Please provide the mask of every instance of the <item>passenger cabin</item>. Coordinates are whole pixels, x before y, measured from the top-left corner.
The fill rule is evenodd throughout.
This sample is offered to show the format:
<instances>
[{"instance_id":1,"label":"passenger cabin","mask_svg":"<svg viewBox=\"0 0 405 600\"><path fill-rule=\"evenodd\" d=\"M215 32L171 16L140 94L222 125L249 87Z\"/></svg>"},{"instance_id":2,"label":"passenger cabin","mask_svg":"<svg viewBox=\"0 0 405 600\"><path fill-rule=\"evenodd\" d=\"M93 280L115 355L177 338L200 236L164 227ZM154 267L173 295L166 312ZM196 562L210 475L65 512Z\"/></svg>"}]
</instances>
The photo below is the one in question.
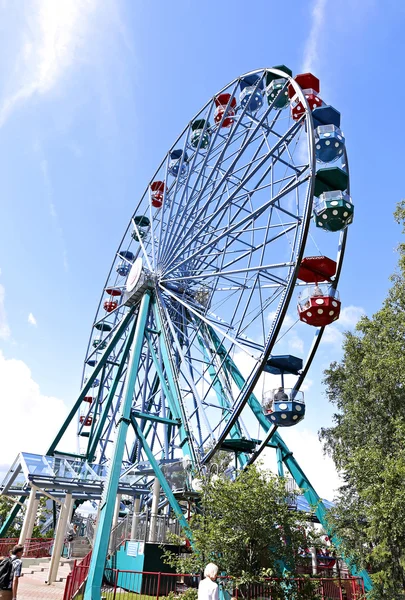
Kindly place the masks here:
<instances>
[{"instance_id":1,"label":"passenger cabin","mask_svg":"<svg viewBox=\"0 0 405 600\"><path fill-rule=\"evenodd\" d=\"M292 77L292 71L284 65L274 66L274 69L284 72L287 77L281 77L270 72L267 72L266 77L266 92L268 103L269 105L273 103L275 108L282 109L288 106L290 100L288 95L287 82L288 78Z\"/></svg>"},{"instance_id":2,"label":"passenger cabin","mask_svg":"<svg viewBox=\"0 0 405 600\"><path fill-rule=\"evenodd\" d=\"M85 426L91 426L93 420L91 416L85 417L87 416L84 415L80 416L80 423L84 425Z\"/></svg>"},{"instance_id":3,"label":"passenger cabin","mask_svg":"<svg viewBox=\"0 0 405 600\"><path fill-rule=\"evenodd\" d=\"M298 74L294 79L301 88L303 93L306 98L310 108L312 111L322 105L322 101L319 96L320 88L320 84L319 79L310 73ZM288 88L288 93L291 104L291 112L293 120L297 120L304 114L305 109L300 99L293 86L290 84Z\"/></svg>"},{"instance_id":4,"label":"passenger cabin","mask_svg":"<svg viewBox=\"0 0 405 600\"><path fill-rule=\"evenodd\" d=\"M149 229L150 225L150 219L146 216L136 215L133 220L134 224L134 229L131 235L135 241L139 241L140 239L144 239Z\"/></svg>"},{"instance_id":5,"label":"passenger cabin","mask_svg":"<svg viewBox=\"0 0 405 600\"><path fill-rule=\"evenodd\" d=\"M320 327L328 325L339 318L341 306L338 292L330 285L336 273L337 266L336 262L329 258L324 256L316 256L312 257L305 257L302 261L298 273L297 278L314 286L308 286L300 295L298 302L298 311L299 319L303 322L313 326Z\"/></svg>"},{"instance_id":6,"label":"passenger cabin","mask_svg":"<svg viewBox=\"0 0 405 600\"><path fill-rule=\"evenodd\" d=\"M211 140L210 131L210 123L203 119L198 119L193 122L191 126L192 132L190 140L190 143L194 148L205 149L209 146Z\"/></svg>"},{"instance_id":7,"label":"passenger cabin","mask_svg":"<svg viewBox=\"0 0 405 600\"><path fill-rule=\"evenodd\" d=\"M97 338L95 339L94 339L92 343L93 347L97 349L97 351L101 351L105 349L107 345L107 342L101 339Z\"/></svg>"},{"instance_id":8,"label":"passenger cabin","mask_svg":"<svg viewBox=\"0 0 405 600\"><path fill-rule=\"evenodd\" d=\"M350 197L347 192L348 180L348 173L339 167L327 167L317 171L315 179L315 186L314 193L317 198L314 202L314 209L313 209L316 226L331 232L335 232L345 229L348 225L352 223L354 215L354 206Z\"/></svg>"},{"instance_id":9,"label":"passenger cabin","mask_svg":"<svg viewBox=\"0 0 405 600\"><path fill-rule=\"evenodd\" d=\"M100 321L94 325L95 329L96 329L103 332L108 332L112 330L112 328L111 324L108 323L103 321Z\"/></svg>"},{"instance_id":10,"label":"passenger cabin","mask_svg":"<svg viewBox=\"0 0 405 600\"><path fill-rule=\"evenodd\" d=\"M175 149L170 154L169 167L168 169L170 174L176 177L180 174L182 177L188 173L188 161L189 159L186 151L184 153L182 149Z\"/></svg>"},{"instance_id":11,"label":"passenger cabin","mask_svg":"<svg viewBox=\"0 0 405 600\"><path fill-rule=\"evenodd\" d=\"M263 79L257 74L251 74L240 79L240 102L242 107L246 108L247 112L254 112L263 106L263 86L264 88Z\"/></svg>"},{"instance_id":12,"label":"passenger cabin","mask_svg":"<svg viewBox=\"0 0 405 600\"><path fill-rule=\"evenodd\" d=\"M127 276L131 268L133 260L134 260L134 255L132 252L128 251L120 251L119 253L119 257L123 259L117 266L116 270L119 275L124 277Z\"/></svg>"},{"instance_id":13,"label":"passenger cabin","mask_svg":"<svg viewBox=\"0 0 405 600\"><path fill-rule=\"evenodd\" d=\"M215 123L220 125L220 127L227 128L231 127L234 121L233 116L235 115L236 103L236 98L232 97L229 93L219 94L215 99L216 109L215 108L214 119Z\"/></svg>"},{"instance_id":14,"label":"passenger cabin","mask_svg":"<svg viewBox=\"0 0 405 600\"><path fill-rule=\"evenodd\" d=\"M338 319L340 314L341 304L338 291L331 286L323 285L318 285L316 282L315 286L306 288L299 296L298 305L298 311L299 319L303 322L316 327L322 327L330 324Z\"/></svg>"},{"instance_id":15,"label":"passenger cabin","mask_svg":"<svg viewBox=\"0 0 405 600\"><path fill-rule=\"evenodd\" d=\"M264 371L273 375L281 375L281 386L263 395L263 412L267 419L275 425L282 427L286 427L294 425L303 420L305 413L305 406L303 393L293 389L285 389L284 384L284 376L287 374L298 376L303 367L303 363L302 359L291 355L281 355L277 356L271 356L264 367Z\"/></svg>"},{"instance_id":16,"label":"passenger cabin","mask_svg":"<svg viewBox=\"0 0 405 600\"><path fill-rule=\"evenodd\" d=\"M263 410L266 417L271 423L280 427L289 427L297 424L305 418L305 405L303 392L292 389L286 389L282 386L264 394Z\"/></svg>"},{"instance_id":17,"label":"passenger cabin","mask_svg":"<svg viewBox=\"0 0 405 600\"><path fill-rule=\"evenodd\" d=\"M118 302L116 301L110 300L106 300L103 305L104 310L108 313L109 313L115 310L118 306Z\"/></svg>"},{"instance_id":18,"label":"passenger cabin","mask_svg":"<svg viewBox=\"0 0 405 600\"><path fill-rule=\"evenodd\" d=\"M151 203L153 207L157 208L161 208L163 201L165 187L165 183L162 181L154 181L150 186L151 199Z\"/></svg>"},{"instance_id":19,"label":"passenger cabin","mask_svg":"<svg viewBox=\"0 0 405 600\"><path fill-rule=\"evenodd\" d=\"M122 295L122 291L120 289L114 288L106 288L105 292L109 295L113 297L118 297Z\"/></svg>"},{"instance_id":20,"label":"passenger cabin","mask_svg":"<svg viewBox=\"0 0 405 600\"><path fill-rule=\"evenodd\" d=\"M345 143L345 139L340 127L340 114L333 106L326 105L314 110L312 114L313 118L315 137L315 152L317 160L324 163L329 163L343 157Z\"/></svg>"}]
</instances>

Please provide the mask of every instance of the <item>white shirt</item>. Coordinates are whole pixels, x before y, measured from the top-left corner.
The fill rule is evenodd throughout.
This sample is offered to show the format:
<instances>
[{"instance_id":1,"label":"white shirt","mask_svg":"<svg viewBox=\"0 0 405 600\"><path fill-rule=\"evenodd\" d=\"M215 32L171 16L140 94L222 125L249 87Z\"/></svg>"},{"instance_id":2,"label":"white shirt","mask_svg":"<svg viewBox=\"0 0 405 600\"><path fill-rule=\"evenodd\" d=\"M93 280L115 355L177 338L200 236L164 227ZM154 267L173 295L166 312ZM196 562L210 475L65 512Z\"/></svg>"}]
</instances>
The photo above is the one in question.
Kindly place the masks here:
<instances>
[{"instance_id":1,"label":"white shirt","mask_svg":"<svg viewBox=\"0 0 405 600\"><path fill-rule=\"evenodd\" d=\"M219 597L218 592L218 585L208 577L207 577L200 581L198 589L198 600L218 600Z\"/></svg>"}]
</instances>

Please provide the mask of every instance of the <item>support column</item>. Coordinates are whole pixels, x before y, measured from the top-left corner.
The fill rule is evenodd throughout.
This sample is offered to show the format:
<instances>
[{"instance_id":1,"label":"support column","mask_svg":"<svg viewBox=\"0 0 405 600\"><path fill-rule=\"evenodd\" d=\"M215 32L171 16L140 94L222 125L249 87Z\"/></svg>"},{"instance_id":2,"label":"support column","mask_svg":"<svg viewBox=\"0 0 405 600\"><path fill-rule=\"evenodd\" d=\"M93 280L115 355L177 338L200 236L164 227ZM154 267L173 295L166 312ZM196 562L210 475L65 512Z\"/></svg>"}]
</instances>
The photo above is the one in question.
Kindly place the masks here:
<instances>
[{"instance_id":1,"label":"support column","mask_svg":"<svg viewBox=\"0 0 405 600\"><path fill-rule=\"evenodd\" d=\"M115 509L112 524L111 529L114 529L118 524L119 515L122 496L122 494L117 494L116 498Z\"/></svg>"},{"instance_id":2,"label":"support column","mask_svg":"<svg viewBox=\"0 0 405 600\"><path fill-rule=\"evenodd\" d=\"M37 489L34 487L32 487L30 493L27 508L22 527L18 543L23 545L26 539L31 538L34 524L39 502L36 498Z\"/></svg>"},{"instance_id":3,"label":"support column","mask_svg":"<svg viewBox=\"0 0 405 600\"><path fill-rule=\"evenodd\" d=\"M284 473L283 458L282 452L280 448L278 446L276 450L277 462L278 474L280 477L284 477Z\"/></svg>"},{"instance_id":4,"label":"support column","mask_svg":"<svg viewBox=\"0 0 405 600\"><path fill-rule=\"evenodd\" d=\"M318 570L317 557L316 549L315 547L311 547L310 550L312 562L312 573L313 575L317 575Z\"/></svg>"},{"instance_id":5,"label":"support column","mask_svg":"<svg viewBox=\"0 0 405 600\"><path fill-rule=\"evenodd\" d=\"M156 542L157 532L158 510L159 501L160 495L160 483L158 477L155 477L153 488L153 494L151 510L151 516L149 534L149 542Z\"/></svg>"},{"instance_id":6,"label":"support column","mask_svg":"<svg viewBox=\"0 0 405 600\"><path fill-rule=\"evenodd\" d=\"M139 363L144 341L144 334L149 311L150 295L147 291L141 301L135 327L134 339L129 356L127 371L117 431L117 435L113 445L111 462L104 488L101 504L100 520L97 531L88 576L84 600L92 600L100 598L102 581L107 554L112 521L124 453L128 427L131 422L131 411L133 395L138 372Z\"/></svg>"},{"instance_id":7,"label":"support column","mask_svg":"<svg viewBox=\"0 0 405 600\"><path fill-rule=\"evenodd\" d=\"M134 498L133 513L131 528L131 532L130 536L131 540L135 540L136 538L136 534L138 527L139 520L140 504L140 499L141 498L138 497Z\"/></svg>"},{"instance_id":8,"label":"support column","mask_svg":"<svg viewBox=\"0 0 405 600\"><path fill-rule=\"evenodd\" d=\"M53 583L56 579L59 566L64 539L66 534L68 521L71 515L73 499L71 494L67 492L64 502L61 506L54 543L49 569L47 583L49 585Z\"/></svg>"},{"instance_id":9,"label":"support column","mask_svg":"<svg viewBox=\"0 0 405 600\"><path fill-rule=\"evenodd\" d=\"M121 502L122 494L117 494L116 499L114 513L111 527L111 531L109 545L109 552L110 554L115 551L116 547L116 537L113 532L113 531L118 524L119 515Z\"/></svg>"}]
</instances>

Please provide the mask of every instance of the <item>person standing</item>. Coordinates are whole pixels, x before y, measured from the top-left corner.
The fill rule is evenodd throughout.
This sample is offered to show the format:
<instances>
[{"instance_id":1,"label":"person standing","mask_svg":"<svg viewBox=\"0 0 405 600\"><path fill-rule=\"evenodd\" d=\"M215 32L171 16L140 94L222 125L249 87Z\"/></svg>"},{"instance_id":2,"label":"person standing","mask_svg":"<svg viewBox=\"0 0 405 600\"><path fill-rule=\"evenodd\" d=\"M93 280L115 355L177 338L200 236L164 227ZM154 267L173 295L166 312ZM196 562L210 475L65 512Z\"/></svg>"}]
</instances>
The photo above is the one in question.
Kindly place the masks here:
<instances>
[{"instance_id":1,"label":"person standing","mask_svg":"<svg viewBox=\"0 0 405 600\"><path fill-rule=\"evenodd\" d=\"M22 555L25 548L21 545L15 545L11 552L11 556L7 559L4 559L0 564L0 600L17 600L17 593L19 581L19 577L21 576L22 566Z\"/></svg>"},{"instance_id":2,"label":"person standing","mask_svg":"<svg viewBox=\"0 0 405 600\"><path fill-rule=\"evenodd\" d=\"M219 600L218 584L216 582L218 571L218 567L214 563L210 563L205 567L204 574L204 579L200 581L198 589L198 600Z\"/></svg>"}]
</instances>

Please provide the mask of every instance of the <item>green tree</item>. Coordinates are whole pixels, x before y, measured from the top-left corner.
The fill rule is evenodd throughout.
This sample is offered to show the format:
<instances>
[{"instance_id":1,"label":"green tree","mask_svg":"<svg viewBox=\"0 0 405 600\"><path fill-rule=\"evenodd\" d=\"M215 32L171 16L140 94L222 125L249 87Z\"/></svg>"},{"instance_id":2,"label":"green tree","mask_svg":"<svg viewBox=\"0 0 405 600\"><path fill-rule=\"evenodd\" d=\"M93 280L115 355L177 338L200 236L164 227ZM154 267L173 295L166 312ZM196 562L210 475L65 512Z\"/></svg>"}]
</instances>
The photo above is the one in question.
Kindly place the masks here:
<instances>
[{"instance_id":1,"label":"green tree","mask_svg":"<svg viewBox=\"0 0 405 600\"><path fill-rule=\"evenodd\" d=\"M287 570L294 574L295 567L300 559L296 550L312 544L306 533L306 516L289 509L286 492L286 481L267 471L260 470L254 465L240 473L235 482L223 477L213 481L208 479L204 482L201 497L201 513L193 516L190 525L192 531L194 552L185 557L179 557L169 552L165 552L165 560L181 572L197 573L202 571L207 563L213 561L219 566L220 571L232 576L234 581L238 586L254 581L260 581L266 576L280 576ZM280 595L285 584L273 584L279 587ZM278 597L276 588L273 592L274 599Z\"/></svg>"},{"instance_id":2,"label":"green tree","mask_svg":"<svg viewBox=\"0 0 405 600\"><path fill-rule=\"evenodd\" d=\"M0 495L0 525L4 522L15 503L10 499ZM21 528L22 521L22 517L20 514L15 520L11 527L10 527L6 533L7 537L19 537Z\"/></svg>"},{"instance_id":3,"label":"green tree","mask_svg":"<svg viewBox=\"0 0 405 600\"><path fill-rule=\"evenodd\" d=\"M405 597L405 443L405 243L399 246L399 268L391 278L393 283L381 308L372 318L362 317L354 333L346 333L343 348L343 359L338 363L334 361L325 372L326 394L337 410L333 418L333 426L319 431L326 450L332 457L344 480L336 507L329 520L343 543L343 551L354 556L360 567L369 567L375 588L372 597L390 600ZM405 201L397 206L394 219L405 227Z\"/></svg>"}]
</instances>

